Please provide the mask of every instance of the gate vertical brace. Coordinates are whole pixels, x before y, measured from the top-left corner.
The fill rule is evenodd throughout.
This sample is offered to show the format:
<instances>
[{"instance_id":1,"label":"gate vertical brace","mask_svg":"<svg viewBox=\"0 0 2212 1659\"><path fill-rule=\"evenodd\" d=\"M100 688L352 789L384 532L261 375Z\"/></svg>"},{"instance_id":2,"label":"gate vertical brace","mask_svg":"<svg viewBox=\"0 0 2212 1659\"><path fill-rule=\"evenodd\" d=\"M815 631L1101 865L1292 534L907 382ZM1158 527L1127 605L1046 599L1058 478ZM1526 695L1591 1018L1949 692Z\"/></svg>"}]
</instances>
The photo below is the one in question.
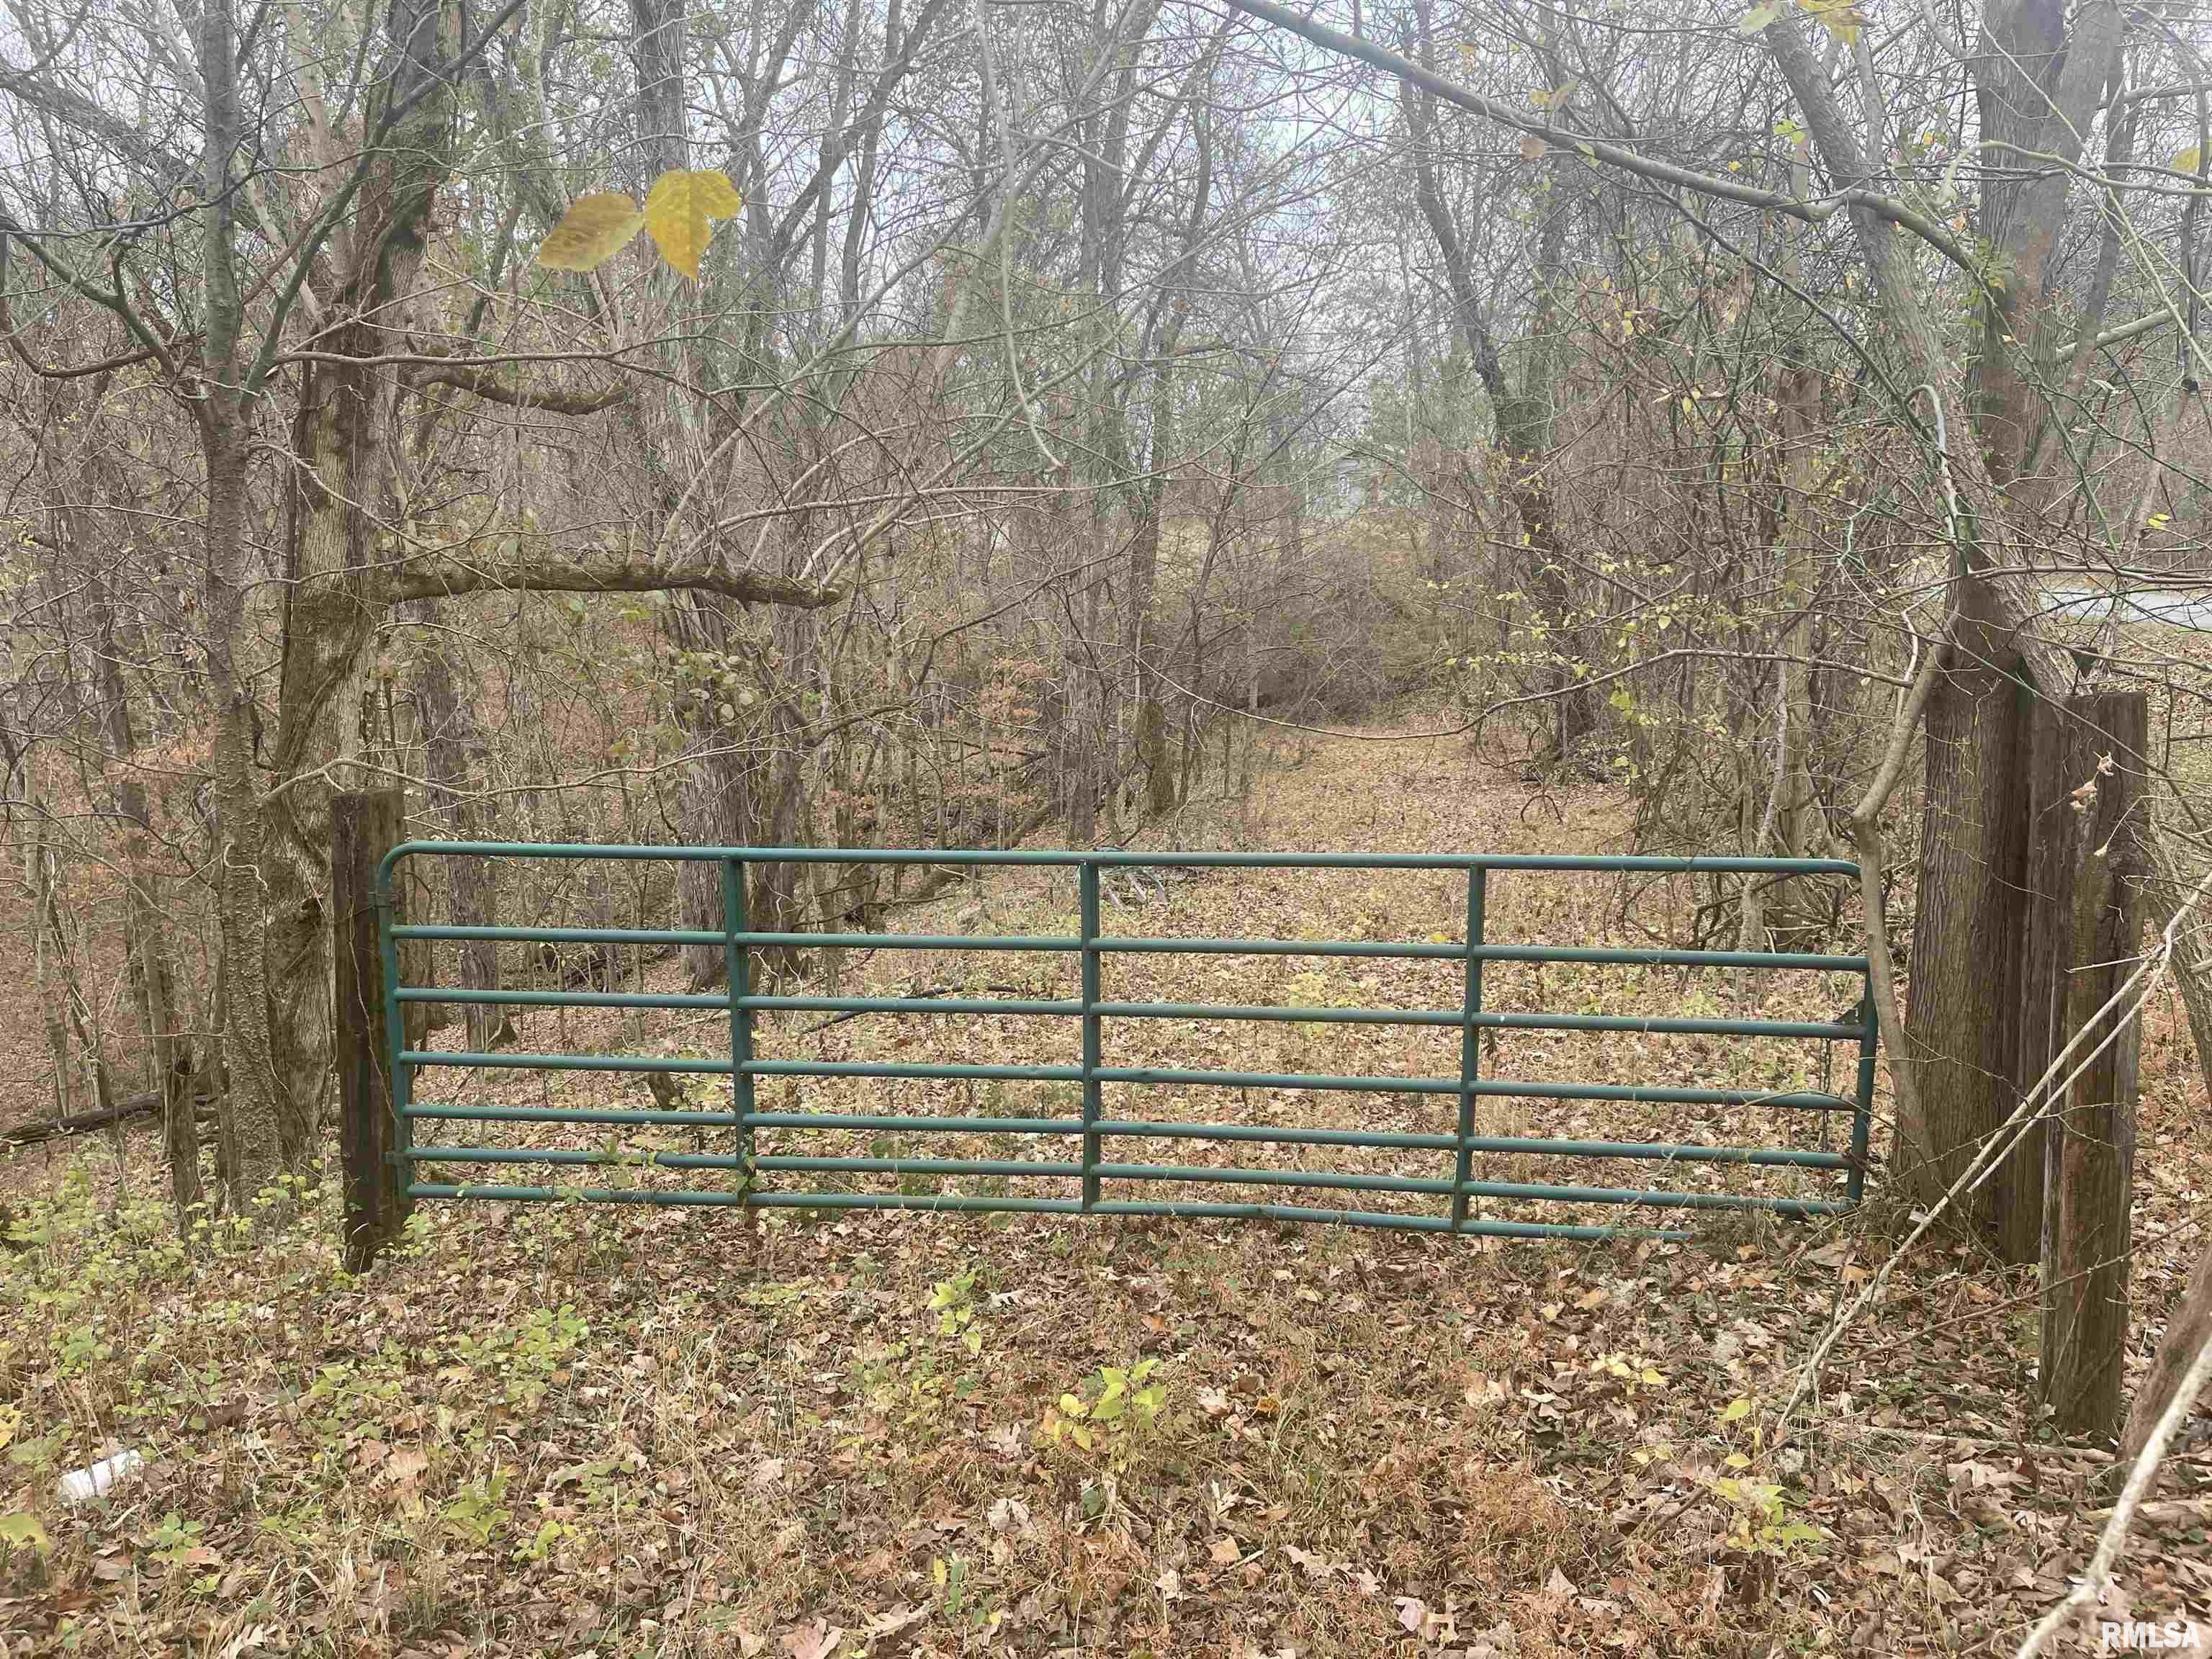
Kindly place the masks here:
<instances>
[{"instance_id":1,"label":"gate vertical brace","mask_svg":"<svg viewBox=\"0 0 2212 1659\"><path fill-rule=\"evenodd\" d=\"M1102 1019L1097 1009L1101 1000L1100 953L1097 945L1101 931L1099 868L1096 861L1087 859L1079 866L1082 1036L1083 1099L1082 1109L1084 1128L1081 1170L1081 1210L1090 1213L1099 1201L1099 1139L1096 1127L1102 1115L1102 1085L1097 1075L1102 1061Z\"/></svg>"},{"instance_id":2,"label":"gate vertical brace","mask_svg":"<svg viewBox=\"0 0 2212 1659\"><path fill-rule=\"evenodd\" d=\"M1847 1202L1856 1207L1863 1200L1867 1160L1869 1154L1871 1114L1875 1088L1879 1029L1870 965L1861 1006L1862 1020L1850 1166L1847 1176Z\"/></svg>"},{"instance_id":3,"label":"gate vertical brace","mask_svg":"<svg viewBox=\"0 0 2212 1659\"><path fill-rule=\"evenodd\" d=\"M723 860L722 878L726 940L726 980L729 993L732 1104L738 1119L736 1151L742 1162L744 1205L751 1207L756 1178L752 1118L755 1114L754 1079L748 1068L753 1059L753 1012L750 1006L750 947L737 937L749 931L746 887L748 872L744 860L731 857Z\"/></svg>"},{"instance_id":4,"label":"gate vertical brace","mask_svg":"<svg viewBox=\"0 0 2212 1659\"><path fill-rule=\"evenodd\" d=\"M1457 1141L1451 1207L1451 1227L1455 1233L1465 1226L1469 1202L1466 1186L1473 1179L1471 1141L1474 1132L1474 1085L1480 1076L1480 1035L1476 1020L1482 1009L1483 960L1479 949L1484 944L1487 869L1479 864L1469 868L1466 920L1467 946L1462 1027L1461 1085L1458 1097Z\"/></svg>"}]
</instances>

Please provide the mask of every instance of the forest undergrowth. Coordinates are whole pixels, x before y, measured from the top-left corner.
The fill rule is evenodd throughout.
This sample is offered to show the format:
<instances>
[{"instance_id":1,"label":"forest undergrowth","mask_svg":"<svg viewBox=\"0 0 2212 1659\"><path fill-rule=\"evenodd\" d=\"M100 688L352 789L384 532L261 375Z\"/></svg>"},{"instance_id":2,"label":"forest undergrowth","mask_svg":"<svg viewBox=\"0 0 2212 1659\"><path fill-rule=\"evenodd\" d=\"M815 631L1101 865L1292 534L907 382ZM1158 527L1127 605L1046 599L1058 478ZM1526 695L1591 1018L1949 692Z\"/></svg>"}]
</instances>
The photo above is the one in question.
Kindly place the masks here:
<instances>
[{"instance_id":1,"label":"forest undergrowth","mask_svg":"<svg viewBox=\"0 0 2212 1659\"><path fill-rule=\"evenodd\" d=\"M1776 1416L1819 1335L1905 1231L1876 1176L1865 1210L1819 1223L1723 1211L1697 1217L1694 1239L1546 1244L1261 1223L426 1204L402 1249L362 1279L342 1272L328 1185L176 1241L150 1134L19 1154L0 1174L15 1221L0 1288L0 1643L18 1652L768 1654L1457 1655L2008 1652L2093 1542L2106 1455L2039 1429L2032 1401L2035 1285L1957 1243L1925 1246L1838 1346L1796 1421ZM1629 804L1594 785L1532 799L1514 772L1446 746L1321 739L1263 781L1253 817L1190 815L1168 830L1177 847L1583 853L1620 850ZM1457 937L1465 894L1451 879L1217 871L1117 891L1109 928L1237 936ZM2212 1152L2185 1027L2159 1001L2145 1033L2136 1266L2139 1364L2186 1274ZM1486 1075L1850 1090L1811 1045L1508 1033L1485 1057ZM1399 1028L1151 1021L1107 1061L1409 1076L1451 1071L1456 1034ZM1452 1006L1457 964L1149 957L1109 998ZM1745 988L1718 975L1558 965L1498 975L1492 1007L1831 1015L1842 981ZM919 1015L768 1022L765 1055L1052 1060L1073 1033L1006 1019ZM1688 926L1687 890L1516 876L1492 893L1492 938L1651 944ZM2102 1617L2212 1615L2203 1439L2176 1459ZM1494 1132L1662 1139L1821 1134L1697 1108L1574 1107L1526 1098L1495 1103ZM1065 873L1000 872L890 924L918 931L1057 932L1073 901ZM1450 1109L1419 1096L1297 1095L1196 1101L1152 1091L1147 1114L1395 1127ZM1067 964L884 956L842 964L842 990L914 994L988 979L1064 996ZM712 1051L712 1031L541 1010L522 1018L524 1049ZM787 1098L814 1109L969 1110L956 1085L834 1079ZM125 1448L149 1462L102 1504L65 1504L58 1478ZM532 1101L644 1095L636 1079L527 1078ZM453 1098L495 1098L516 1079L461 1073ZM1668 1181L1748 1192L1741 1170L1668 1174ZM1542 1178L1587 1182L1601 1172L1554 1162ZM980 1142L896 1152L997 1155Z\"/></svg>"}]
</instances>

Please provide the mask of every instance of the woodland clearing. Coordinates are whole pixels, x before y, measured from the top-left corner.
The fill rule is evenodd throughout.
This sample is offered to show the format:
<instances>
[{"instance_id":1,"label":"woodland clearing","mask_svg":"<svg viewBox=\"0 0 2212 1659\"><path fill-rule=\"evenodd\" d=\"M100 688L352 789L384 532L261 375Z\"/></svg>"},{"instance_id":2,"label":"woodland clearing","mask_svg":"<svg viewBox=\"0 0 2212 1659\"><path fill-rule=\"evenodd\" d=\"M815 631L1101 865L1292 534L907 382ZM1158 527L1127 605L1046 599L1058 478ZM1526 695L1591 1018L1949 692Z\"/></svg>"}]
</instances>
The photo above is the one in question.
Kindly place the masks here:
<instances>
[{"instance_id":1,"label":"woodland clearing","mask_svg":"<svg viewBox=\"0 0 2212 1659\"><path fill-rule=\"evenodd\" d=\"M2035 1282L1956 1244L1923 1246L1832 1355L1817 1399L1788 1425L1774 1417L1834 1310L1893 1249L1903 1217L1881 1199L1840 1222L1701 1215L1694 1241L1540 1245L1312 1227L903 1214L824 1218L555 1206L427 1205L404 1249L359 1280L341 1272L331 1191L179 1243L150 1136L21 1153L3 1171L21 1248L0 1255L0 1510L34 1516L50 1547L9 1556L0 1613L7 1652L957 1654L2008 1653L2087 1554L2108 1457L2039 1431L2026 1371L2034 1351ZM1249 821L1183 817L1177 843L1395 850L1607 851L1619 846L1631 805L1595 785L1540 794L1457 746L1392 744L1381 726L1352 741L1316 738L1261 782ZM2189 1271L2211 1150L2185 1026L2162 998L2147 1008L2135 1261L2140 1364ZM1174 893L1190 932L1356 927L1373 905L1400 937L1451 927L1456 890L1281 884L1226 872ZM2164 1499L2139 1526L2104 1618L2212 1617L2203 1440L2170 1460ZM1527 938L1601 939L1626 911L1617 892L1535 879L1502 886L1498 919ZM1527 993L1654 1012L1729 989L1579 969ZM1653 1040L1554 1062L1644 1065L1684 1082L1736 1074L1741 1056ZM814 1039L990 1050L985 1021L850 1021ZM1066 901L1005 872L939 901L946 916L981 902L1006 930ZM63 1507L55 1479L125 1446L151 1464L100 1506ZM1687 917L1651 892L1636 914L1679 929ZM1363 964L1327 963L1349 1000ZM1512 1075L1541 1075L1541 1056L1513 1053ZM1330 1044L1412 1041L1362 1029ZM872 989L890 963L847 966Z\"/></svg>"}]
</instances>

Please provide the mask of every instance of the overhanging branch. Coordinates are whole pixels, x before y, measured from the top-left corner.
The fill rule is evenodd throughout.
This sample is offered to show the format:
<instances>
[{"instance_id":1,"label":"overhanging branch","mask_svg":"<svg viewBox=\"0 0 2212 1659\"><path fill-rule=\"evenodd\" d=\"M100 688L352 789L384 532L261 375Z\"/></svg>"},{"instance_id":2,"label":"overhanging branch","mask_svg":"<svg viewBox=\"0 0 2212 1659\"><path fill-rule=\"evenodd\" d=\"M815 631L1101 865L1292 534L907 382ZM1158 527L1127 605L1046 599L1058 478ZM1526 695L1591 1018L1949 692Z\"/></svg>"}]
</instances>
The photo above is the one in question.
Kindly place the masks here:
<instances>
[{"instance_id":1,"label":"overhanging branch","mask_svg":"<svg viewBox=\"0 0 2212 1659\"><path fill-rule=\"evenodd\" d=\"M469 392L480 399L511 407L578 416L598 413L630 398L631 390L621 386L598 392L535 391L507 384L486 365L465 362L451 362L401 370L404 383L411 388L441 385Z\"/></svg>"},{"instance_id":2,"label":"overhanging branch","mask_svg":"<svg viewBox=\"0 0 2212 1659\"><path fill-rule=\"evenodd\" d=\"M710 592L740 602L819 610L845 598L845 589L735 567L711 556L662 560L611 550L590 550L570 556L543 556L516 562L479 562L446 550L412 558L370 577L366 597L391 604L492 592L627 592L684 590Z\"/></svg>"},{"instance_id":3,"label":"overhanging branch","mask_svg":"<svg viewBox=\"0 0 2212 1659\"><path fill-rule=\"evenodd\" d=\"M1327 50L1352 58L1419 87L1443 101L1652 183L1769 210L1812 224L1823 224L1846 208L1858 208L1907 230L1978 282L1980 272L1970 251L1936 222L1898 198L1863 188L1846 189L1812 201L1663 161L1618 143L1563 131L1553 122L1452 82L1399 54L1328 27L1270 0L1227 0L1231 6L1261 21L1282 27Z\"/></svg>"}]
</instances>

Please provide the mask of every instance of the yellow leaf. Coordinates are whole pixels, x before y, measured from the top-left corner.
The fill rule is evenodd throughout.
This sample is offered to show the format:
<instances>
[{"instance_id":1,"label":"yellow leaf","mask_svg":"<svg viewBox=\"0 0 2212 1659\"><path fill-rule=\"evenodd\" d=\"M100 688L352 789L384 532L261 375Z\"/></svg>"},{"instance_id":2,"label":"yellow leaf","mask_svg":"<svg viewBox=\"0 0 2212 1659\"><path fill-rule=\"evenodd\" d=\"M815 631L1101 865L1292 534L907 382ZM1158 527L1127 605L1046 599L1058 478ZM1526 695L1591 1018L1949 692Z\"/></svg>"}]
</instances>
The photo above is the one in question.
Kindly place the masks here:
<instances>
[{"instance_id":1,"label":"yellow leaf","mask_svg":"<svg viewBox=\"0 0 2212 1659\"><path fill-rule=\"evenodd\" d=\"M587 271L596 268L627 244L645 220L629 197L617 191L586 195L573 204L559 224L544 238L537 260L540 265L555 270Z\"/></svg>"},{"instance_id":2,"label":"yellow leaf","mask_svg":"<svg viewBox=\"0 0 2212 1659\"><path fill-rule=\"evenodd\" d=\"M1854 45L1864 21L1852 0L1797 0L1800 8L1818 21L1839 43L1847 47Z\"/></svg>"},{"instance_id":3,"label":"yellow leaf","mask_svg":"<svg viewBox=\"0 0 2212 1659\"><path fill-rule=\"evenodd\" d=\"M711 234L710 220L729 218L742 207L742 198L724 173L712 169L697 171L672 170L657 179L649 193L644 216L645 225L669 265L696 281L699 264Z\"/></svg>"},{"instance_id":4,"label":"yellow leaf","mask_svg":"<svg viewBox=\"0 0 2212 1659\"><path fill-rule=\"evenodd\" d=\"M2171 164L2172 170L2182 173L2193 173L2198 171L2202 160L2200 147L2191 145L2174 156Z\"/></svg>"}]
</instances>

